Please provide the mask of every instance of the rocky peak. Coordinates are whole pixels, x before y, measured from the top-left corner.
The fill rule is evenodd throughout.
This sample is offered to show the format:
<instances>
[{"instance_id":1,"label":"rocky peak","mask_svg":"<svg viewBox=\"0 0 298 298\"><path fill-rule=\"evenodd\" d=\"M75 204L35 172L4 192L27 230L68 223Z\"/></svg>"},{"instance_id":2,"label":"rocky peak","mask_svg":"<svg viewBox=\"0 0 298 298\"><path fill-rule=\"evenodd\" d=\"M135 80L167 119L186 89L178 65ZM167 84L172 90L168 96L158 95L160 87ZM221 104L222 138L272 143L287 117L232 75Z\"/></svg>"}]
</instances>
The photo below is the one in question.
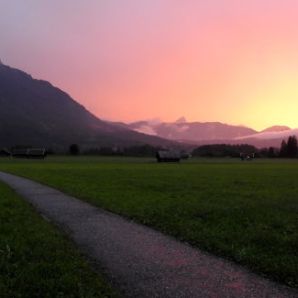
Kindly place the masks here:
<instances>
[{"instance_id":1,"label":"rocky peak","mask_svg":"<svg viewBox=\"0 0 298 298\"><path fill-rule=\"evenodd\" d=\"M174 122L177 123L186 123L187 121L185 117L181 117L179 118Z\"/></svg>"}]
</instances>

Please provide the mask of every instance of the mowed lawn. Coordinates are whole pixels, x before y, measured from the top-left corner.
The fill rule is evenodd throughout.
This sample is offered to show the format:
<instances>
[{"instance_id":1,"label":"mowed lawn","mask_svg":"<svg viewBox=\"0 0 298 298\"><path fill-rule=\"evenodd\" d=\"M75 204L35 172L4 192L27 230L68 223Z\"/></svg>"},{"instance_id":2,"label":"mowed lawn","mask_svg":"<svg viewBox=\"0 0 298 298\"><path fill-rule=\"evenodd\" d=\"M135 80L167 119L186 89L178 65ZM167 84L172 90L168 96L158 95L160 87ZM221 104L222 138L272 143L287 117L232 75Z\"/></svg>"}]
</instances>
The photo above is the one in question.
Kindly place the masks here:
<instances>
[{"instance_id":1,"label":"mowed lawn","mask_svg":"<svg viewBox=\"0 0 298 298\"><path fill-rule=\"evenodd\" d=\"M154 159L92 158L81 157L75 158L62 157L60 158L50 158L45 161L30 161L6 160L0 161L0 169L36 180L55 187L105 209L118 213L155 228L217 255L231 259L257 272L294 287L298 287L298 161L272 160L257 160L250 162L242 162L238 159L208 160L193 160L176 164L157 164Z\"/></svg>"},{"instance_id":2,"label":"mowed lawn","mask_svg":"<svg viewBox=\"0 0 298 298\"><path fill-rule=\"evenodd\" d=\"M56 228L46 221L34 211L32 207L19 197L10 189L5 185L0 182L0 298L6 298L59 297L116 297L115 293L105 281L94 272L71 242L58 232Z\"/></svg>"}]
</instances>

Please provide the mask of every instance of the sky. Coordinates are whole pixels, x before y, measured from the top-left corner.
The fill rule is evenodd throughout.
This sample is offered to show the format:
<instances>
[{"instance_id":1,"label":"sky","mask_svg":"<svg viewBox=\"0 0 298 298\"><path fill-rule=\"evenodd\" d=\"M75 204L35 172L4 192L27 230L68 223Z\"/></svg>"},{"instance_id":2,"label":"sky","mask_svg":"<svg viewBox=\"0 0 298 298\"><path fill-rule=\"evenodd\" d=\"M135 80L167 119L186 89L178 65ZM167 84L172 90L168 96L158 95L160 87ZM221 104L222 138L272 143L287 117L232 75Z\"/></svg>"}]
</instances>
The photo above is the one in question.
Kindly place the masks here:
<instances>
[{"instance_id":1,"label":"sky","mask_svg":"<svg viewBox=\"0 0 298 298\"><path fill-rule=\"evenodd\" d=\"M298 0L251 0L247 1L229 0L121 0L0 0L0 58L4 64L24 70L36 78L47 80L65 91L101 119L129 122L144 119L160 118L164 121L174 121L183 115L189 121L219 121L225 123L248 126L259 130L272 125L287 125L293 128L298 127Z\"/></svg>"}]
</instances>

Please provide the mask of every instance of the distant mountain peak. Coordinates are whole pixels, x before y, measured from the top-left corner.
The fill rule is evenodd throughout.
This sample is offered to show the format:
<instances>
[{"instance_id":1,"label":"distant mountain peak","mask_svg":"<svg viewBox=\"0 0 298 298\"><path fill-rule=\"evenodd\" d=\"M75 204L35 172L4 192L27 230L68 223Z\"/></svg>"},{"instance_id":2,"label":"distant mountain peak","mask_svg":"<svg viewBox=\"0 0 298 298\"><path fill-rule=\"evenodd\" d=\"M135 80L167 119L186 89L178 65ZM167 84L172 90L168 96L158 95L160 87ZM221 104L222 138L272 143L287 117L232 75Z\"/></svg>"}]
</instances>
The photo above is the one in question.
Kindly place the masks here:
<instances>
[{"instance_id":1,"label":"distant mountain peak","mask_svg":"<svg viewBox=\"0 0 298 298\"><path fill-rule=\"evenodd\" d=\"M154 118L145 120L147 121L145 122L147 122L153 125L160 124L162 122L160 118L156 117Z\"/></svg>"},{"instance_id":2,"label":"distant mountain peak","mask_svg":"<svg viewBox=\"0 0 298 298\"><path fill-rule=\"evenodd\" d=\"M290 130L291 128L287 126L277 125L273 126L272 126L265 129L260 132L280 132Z\"/></svg>"},{"instance_id":3,"label":"distant mountain peak","mask_svg":"<svg viewBox=\"0 0 298 298\"><path fill-rule=\"evenodd\" d=\"M173 122L164 122L157 124L153 125L145 121L141 121L130 124L129 127L134 130L140 132L146 133L150 132L150 134L163 138L171 140L181 141L188 142L197 142L217 140L230 140L238 137L242 137L250 135L257 133L257 131L246 127L236 126L225 124L218 122L187 122L184 116Z\"/></svg>"},{"instance_id":4,"label":"distant mountain peak","mask_svg":"<svg viewBox=\"0 0 298 298\"><path fill-rule=\"evenodd\" d=\"M174 122L177 123L186 123L187 121L187 119L183 116L179 118Z\"/></svg>"}]
</instances>

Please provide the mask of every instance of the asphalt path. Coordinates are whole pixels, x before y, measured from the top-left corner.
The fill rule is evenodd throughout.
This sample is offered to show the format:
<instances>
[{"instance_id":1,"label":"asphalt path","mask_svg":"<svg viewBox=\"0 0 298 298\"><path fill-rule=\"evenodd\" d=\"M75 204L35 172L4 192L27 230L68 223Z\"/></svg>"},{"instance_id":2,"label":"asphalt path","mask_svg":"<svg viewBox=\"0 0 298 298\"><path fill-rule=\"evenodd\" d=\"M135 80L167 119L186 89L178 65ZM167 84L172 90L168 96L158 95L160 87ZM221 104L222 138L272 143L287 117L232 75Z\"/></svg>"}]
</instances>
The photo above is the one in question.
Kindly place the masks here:
<instances>
[{"instance_id":1,"label":"asphalt path","mask_svg":"<svg viewBox=\"0 0 298 298\"><path fill-rule=\"evenodd\" d=\"M268 280L253 273L236 264L201 251L164 234L114 214L95 207L87 203L65 194L55 189L30 180L9 174L0 172L0 179L11 187L19 194L36 208L42 216L59 226L76 244L100 272L104 271L111 283L120 290L124 297L160 297L164 298L171 297L210 297L214 298L237 297L255 297L259 298L266 297L298 297L298 291Z\"/></svg>"}]
</instances>

